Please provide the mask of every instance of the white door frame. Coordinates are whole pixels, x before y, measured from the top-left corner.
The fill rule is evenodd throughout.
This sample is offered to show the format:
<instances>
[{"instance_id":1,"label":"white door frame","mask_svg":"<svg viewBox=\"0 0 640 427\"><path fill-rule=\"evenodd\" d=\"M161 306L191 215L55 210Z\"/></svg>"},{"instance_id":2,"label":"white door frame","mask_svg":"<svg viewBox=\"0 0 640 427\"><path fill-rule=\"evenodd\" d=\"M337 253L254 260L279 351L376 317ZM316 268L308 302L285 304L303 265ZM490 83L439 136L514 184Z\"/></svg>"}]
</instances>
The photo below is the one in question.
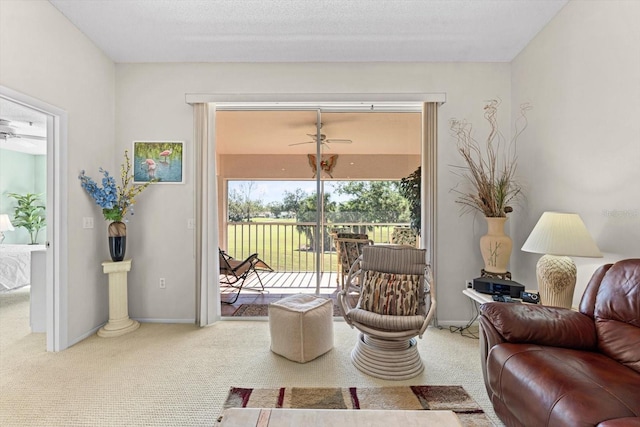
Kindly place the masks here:
<instances>
[{"instance_id":1,"label":"white door frame","mask_svg":"<svg viewBox=\"0 0 640 427\"><path fill-rule=\"evenodd\" d=\"M62 351L68 346L67 333L68 306L66 302L68 273L67 268L68 249L67 242L67 181L66 177L67 117L66 111L6 87L0 85L0 97L45 114L47 118L47 198L46 221L47 225L46 260L46 351Z\"/></svg>"},{"instance_id":2,"label":"white door frame","mask_svg":"<svg viewBox=\"0 0 640 427\"><path fill-rule=\"evenodd\" d=\"M277 93L215 94L199 93L191 94L187 93L184 98L187 104L209 103L215 105L214 111L223 110L263 109L267 110L288 109L322 109L328 111L336 110L345 111L361 111L366 108L375 111L422 111L423 103L434 103L443 104L446 100L446 93L302 93ZM428 179L424 173L422 180L429 183L429 188L422 187L422 197L426 204L423 214L421 243L426 246L434 277L437 271L434 254L436 238L435 213L436 181L435 183L436 157L426 155L435 153L435 147L426 147L422 146L422 170L433 170ZM207 271L205 276L214 278L210 290L214 295L219 295L219 271ZM212 323L221 319L220 310L216 307L206 307ZM215 148L215 113L208 123L213 131L210 137ZM218 228L211 216L206 219L208 229L212 230ZM214 199L212 209L217 212L217 200ZM211 264L207 263L204 267L208 269ZM424 129L422 139L425 144ZM427 223L434 223L428 228ZM201 233L197 228L194 233ZM219 238L216 232L215 239ZM428 237L425 232L429 232Z\"/></svg>"}]
</instances>

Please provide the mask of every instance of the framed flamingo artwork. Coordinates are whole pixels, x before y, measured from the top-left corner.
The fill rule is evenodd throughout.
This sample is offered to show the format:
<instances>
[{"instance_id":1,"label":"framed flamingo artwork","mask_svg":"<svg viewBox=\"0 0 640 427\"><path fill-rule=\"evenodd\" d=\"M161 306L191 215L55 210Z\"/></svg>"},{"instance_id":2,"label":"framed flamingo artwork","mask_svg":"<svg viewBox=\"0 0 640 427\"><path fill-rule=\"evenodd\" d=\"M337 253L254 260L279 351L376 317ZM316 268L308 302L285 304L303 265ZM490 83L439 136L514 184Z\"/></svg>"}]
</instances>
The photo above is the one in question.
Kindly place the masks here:
<instances>
[{"instance_id":1,"label":"framed flamingo artwork","mask_svg":"<svg viewBox=\"0 0 640 427\"><path fill-rule=\"evenodd\" d=\"M133 148L132 165L134 179L134 183L145 183L155 179L155 183L166 184L180 184L184 183L184 142L178 141L133 141Z\"/></svg>"}]
</instances>

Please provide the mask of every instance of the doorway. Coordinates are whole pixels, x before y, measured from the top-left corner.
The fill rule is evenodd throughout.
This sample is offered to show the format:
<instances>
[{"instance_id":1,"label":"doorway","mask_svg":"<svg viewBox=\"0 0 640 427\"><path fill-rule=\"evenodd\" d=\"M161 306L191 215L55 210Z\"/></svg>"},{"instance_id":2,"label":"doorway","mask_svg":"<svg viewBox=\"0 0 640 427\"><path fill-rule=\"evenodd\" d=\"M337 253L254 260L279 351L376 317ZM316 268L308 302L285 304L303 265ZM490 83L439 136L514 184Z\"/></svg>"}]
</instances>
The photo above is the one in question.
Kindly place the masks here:
<instances>
[{"instance_id":1,"label":"doorway","mask_svg":"<svg viewBox=\"0 0 640 427\"><path fill-rule=\"evenodd\" d=\"M66 234L63 229L66 219L63 214L66 200L66 188L64 182L66 140L67 116L65 111L24 94L0 85L0 107L4 106L0 113L9 112L17 109L34 118L42 118L42 126L44 130L39 136L45 136L45 158L42 162L46 167L44 191L46 195L46 237L42 238L44 257L37 257L44 268L37 268L38 272L44 269L42 288L38 290L37 300L39 315L37 329L46 333L46 351L61 351L67 347L66 333L67 317L65 301L66 289L66 263L67 243Z\"/></svg>"},{"instance_id":2,"label":"doorway","mask_svg":"<svg viewBox=\"0 0 640 427\"><path fill-rule=\"evenodd\" d=\"M331 295L336 292L340 274L333 232L357 232L378 243L390 243L391 229L395 226L408 226L409 219L398 215L391 220L390 211L403 201L397 193L393 204L388 198L396 183L416 170L421 163L421 111L378 111L371 105L359 110L325 107L313 110L263 109L237 109L216 105L216 150L220 196L218 209L220 246L240 261L256 251L277 272L262 275L262 282L276 294L268 297L278 298L280 292L312 292ZM241 291L247 301L266 300L250 290ZM246 313L238 303L231 311L223 304L223 315L233 312ZM280 190L282 204L273 195ZM264 242L270 238L275 239L270 245ZM256 279L249 283L260 287Z\"/></svg>"},{"instance_id":3,"label":"doorway","mask_svg":"<svg viewBox=\"0 0 640 427\"><path fill-rule=\"evenodd\" d=\"M324 105L340 105L342 109L389 111L413 111L422 113L422 144L421 167L424 172L421 176L421 213L422 233L419 244L427 250L427 258L432 267L433 276L437 278L437 259L433 249L437 241L436 204L438 107L446 101L446 93L400 93L316 93L274 94L185 94L185 102L193 106L194 124L194 139L196 150L196 244L196 324L203 326L211 324L220 319L220 292L217 251L211 250L220 244L218 195L222 190L216 151L216 110L230 110L281 109L316 109Z\"/></svg>"}]
</instances>

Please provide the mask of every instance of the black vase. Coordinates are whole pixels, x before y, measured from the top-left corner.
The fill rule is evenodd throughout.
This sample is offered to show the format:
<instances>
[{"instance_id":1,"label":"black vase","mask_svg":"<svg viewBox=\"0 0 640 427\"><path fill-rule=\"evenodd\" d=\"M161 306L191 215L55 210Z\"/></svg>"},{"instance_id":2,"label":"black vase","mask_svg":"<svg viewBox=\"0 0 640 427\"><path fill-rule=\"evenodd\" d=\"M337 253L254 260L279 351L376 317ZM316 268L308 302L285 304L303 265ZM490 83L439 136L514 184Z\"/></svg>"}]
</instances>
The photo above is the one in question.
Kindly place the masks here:
<instances>
[{"instance_id":1,"label":"black vase","mask_svg":"<svg viewBox=\"0 0 640 427\"><path fill-rule=\"evenodd\" d=\"M126 244L126 236L116 236L112 237L108 237L109 243L109 250L112 261L117 262L121 261L125 258Z\"/></svg>"}]
</instances>

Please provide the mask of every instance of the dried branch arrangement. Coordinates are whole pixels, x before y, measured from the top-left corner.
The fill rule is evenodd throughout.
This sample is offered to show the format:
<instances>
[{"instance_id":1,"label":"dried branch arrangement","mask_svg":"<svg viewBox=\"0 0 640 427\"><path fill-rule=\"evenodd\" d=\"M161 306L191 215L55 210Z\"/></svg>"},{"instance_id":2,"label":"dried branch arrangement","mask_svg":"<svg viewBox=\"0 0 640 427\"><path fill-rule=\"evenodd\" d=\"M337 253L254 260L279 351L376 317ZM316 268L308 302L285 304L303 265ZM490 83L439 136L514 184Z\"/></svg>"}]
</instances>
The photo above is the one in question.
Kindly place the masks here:
<instances>
[{"instance_id":1,"label":"dried branch arrangement","mask_svg":"<svg viewBox=\"0 0 640 427\"><path fill-rule=\"evenodd\" d=\"M457 149L464 161L464 166L454 166L454 172L462 178L468 190L452 189L458 196L456 202L462 205L464 213L477 210L487 217L503 217L514 210L510 204L518 198L521 193L521 188L516 180L517 158L516 147L517 139L527 127L526 112L531 109L530 104L521 104L520 113L515 125L515 130L512 139L508 143L498 128L497 118L498 108L500 104L500 100L490 100L484 108L484 116L490 126L490 132L484 143L480 144L472 135L472 125L464 120L450 119L450 128L452 135L457 140Z\"/></svg>"}]
</instances>

